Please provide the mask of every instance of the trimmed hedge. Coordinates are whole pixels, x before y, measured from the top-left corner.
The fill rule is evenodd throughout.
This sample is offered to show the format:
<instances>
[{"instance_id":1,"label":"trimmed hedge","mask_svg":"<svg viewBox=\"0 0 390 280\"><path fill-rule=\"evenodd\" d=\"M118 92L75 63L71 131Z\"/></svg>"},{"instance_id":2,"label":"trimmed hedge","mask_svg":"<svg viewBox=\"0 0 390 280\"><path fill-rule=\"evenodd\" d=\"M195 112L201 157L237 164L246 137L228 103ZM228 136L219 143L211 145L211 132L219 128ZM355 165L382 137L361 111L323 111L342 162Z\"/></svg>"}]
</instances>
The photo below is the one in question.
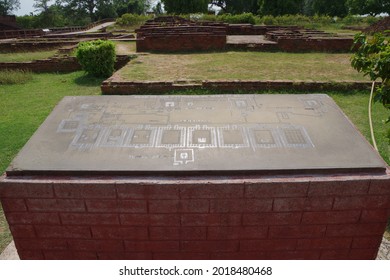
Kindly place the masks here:
<instances>
[{"instance_id":1,"label":"trimmed hedge","mask_svg":"<svg viewBox=\"0 0 390 280\"><path fill-rule=\"evenodd\" d=\"M92 75L96 77L108 77L112 75L114 71L115 62L116 60L115 45L112 41L100 40L84 42L79 43L78 47L76 51L76 56L79 62L82 67L87 73Z\"/></svg>"}]
</instances>

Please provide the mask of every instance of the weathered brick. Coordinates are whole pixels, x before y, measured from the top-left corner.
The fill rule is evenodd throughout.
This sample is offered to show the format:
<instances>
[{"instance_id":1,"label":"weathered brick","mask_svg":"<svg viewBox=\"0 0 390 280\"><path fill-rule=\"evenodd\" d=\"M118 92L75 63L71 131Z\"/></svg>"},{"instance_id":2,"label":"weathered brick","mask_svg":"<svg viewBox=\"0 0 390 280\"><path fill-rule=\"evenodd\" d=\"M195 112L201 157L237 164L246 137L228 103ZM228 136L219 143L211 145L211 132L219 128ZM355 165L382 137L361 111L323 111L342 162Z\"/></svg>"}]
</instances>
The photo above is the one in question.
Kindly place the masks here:
<instances>
[{"instance_id":1,"label":"weathered brick","mask_svg":"<svg viewBox=\"0 0 390 280\"><path fill-rule=\"evenodd\" d=\"M352 248L357 249L367 249L369 248L378 249L382 241L382 236L378 235L379 236L371 237L357 237L353 238L352 247Z\"/></svg>"},{"instance_id":2,"label":"weathered brick","mask_svg":"<svg viewBox=\"0 0 390 280\"><path fill-rule=\"evenodd\" d=\"M321 237L325 236L326 226L305 226L301 225L303 226L271 226L269 230L269 238L275 239L284 238L312 238Z\"/></svg>"},{"instance_id":3,"label":"weathered brick","mask_svg":"<svg viewBox=\"0 0 390 280\"><path fill-rule=\"evenodd\" d=\"M370 185L369 194L376 195L390 195L390 178L386 178L384 179L372 179Z\"/></svg>"},{"instance_id":4,"label":"weathered brick","mask_svg":"<svg viewBox=\"0 0 390 280\"><path fill-rule=\"evenodd\" d=\"M309 250L313 248L318 249L347 249L351 248L352 238L317 238L315 239L299 239L297 242L297 250Z\"/></svg>"},{"instance_id":5,"label":"weathered brick","mask_svg":"<svg viewBox=\"0 0 390 280\"><path fill-rule=\"evenodd\" d=\"M358 222L360 218L361 212L360 210L349 210L347 211L336 211L314 212L307 212L303 213L302 222L302 224L337 224L356 223Z\"/></svg>"},{"instance_id":6,"label":"weathered brick","mask_svg":"<svg viewBox=\"0 0 390 280\"><path fill-rule=\"evenodd\" d=\"M119 225L119 219L118 215L114 214L91 214L65 213L61 213L60 215L62 223L65 225Z\"/></svg>"},{"instance_id":7,"label":"weathered brick","mask_svg":"<svg viewBox=\"0 0 390 280\"><path fill-rule=\"evenodd\" d=\"M265 260L269 259L268 254L268 252L218 252L216 253L212 252L209 259L214 260Z\"/></svg>"},{"instance_id":8,"label":"weathered brick","mask_svg":"<svg viewBox=\"0 0 390 280\"><path fill-rule=\"evenodd\" d=\"M239 241L181 241L182 249L185 252L237 252L239 249Z\"/></svg>"},{"instance_id":9,"label":"weathered brick","mask_svg":"<svg viewBox=\"0 0 390 280\"><path fill-rule=\"evenodd\" d=\"M62 239L16 239L15 237L15 243L17 248L23 250L67 250L68 248L66 240Z\"/></svg>"},{"instance_id":10,"label":"weathered brick","mask_svg":"<svg viewBox=\"0 0 390 280\"><path fill-rule=\"evenodd\" d=\"M321 251L317 250L313 250L309 251L295 251L273 252L269 252L269 259L272 260L316 260L320 259Z\"/></svg>"},{"instance_id":11,"label":"weathered brick","mask_svg":"<svg viewBox=\"0 0 390 280\"><path fill-rule=\"evenodd\" d=\"M220 185L214 184L210 184L208 185L188 185L180 186L180 195L182 199L198 199L202 198L215 199L232 198L234 199L243 198L244 190L244 184L231 185L233 184L224 184Z\"/></svg>"},{"instance_id":12,"label":"weathered brick","mask_svg":"<svg viewBox=\"0 0 390 280\"><path fill-rule=\"evenodd\" d=\"M348 258L351 260L375 260L377 255L377 249L352 249L350 252L350 253Z\"/></svg>"},{"instance_id":13,"label":"weathered brick","mask_svg":"<svg viewBox=\"0 0 390 280\"><path fill-rule=\"evenodd\" d=\"M374 224L376 223L372 223L370 224L362 224L348 225L350 224L344 225L332 225L328 226L326 234L328 236L348 236L352 237L367 236L375 236L379 235L382 236L385 230L386 223L382 223Z\"/></svg>"},{"instance_id":14,"label":"weathered brick","mask_svg":"<svg viewBox=\"0 0 390 280\"><path fill-rule=\"evenodd\" d=\"M30 198L49 198L54 196L53 188L51 183L33 184L30 183L26 186L28 194L26 195Z\"/></svg>"},{"instance_id":15,"label":"weathered brick","mask_svg":"<svg viewBox=\"0 0 390 280\"><path fill-rule=\"evenodd\" d=\"M36 236L34 229L35 228L31 225L11 225L10 228L13 238L35 238Z\"/></svg>"},{"instance_id":16,"label":"weathered brick","mask_svg":"<svg viewBox=\"0 0 390 280\"><path fill-rule=\"evenodd\" d=\"M153 240L206 240L207 231L206 227L149 227L150 235L150 239Z\"/></svg>"},{"instance_id":17,"label":"weathered brick","mask_svg":"<svg viewBox=\"0 0 390 280\"><path fill-rule=\"evenodd\" d=\"M85 210L85 205L83 200L57 199L27 199L26 201L29 211L44 212L84 212Z\"/></svg>"},{"instance_id":18,"label":"weathered brick","mask_svg":"<svg viewBox=\"0 0 390 280\"><path fill-rule=\"evenodd\" d=\"M39 238L73 238L91 238L91 231L89 227L77 226L46 226L42 225L38 226L39 225L35 226L36 231Z\"/></svg>"},{"instance_id":19,"label":"weathered brick","mask_svg":"<svg viewBox=\"0 0 390 280\"><path fill-rule=\"evenodd\" d=\"M209 204L208 200L200 200L194 199L192 200L151 200L149 203L149 212L152 213L209 213Z\"/></svg>"},{"instance_id":20,"label":"weathered brick","mask_svg":"<svg viewBox=\"0 0 390 280\"><path fill-rule=\"evenodd\" d=\"M240 243L240 251L278 251L283 250L281 251L295 250L297 242L297 240L295 239L276 239L268 240L270 239L266 239L262 240L241 240Z\"/></svg>"},{"instance_id":21,"label":"weathered brick","mask_svg":"<svg viewBox=\"0 0 390 280\"><path fill-rule=\"evenodd\" d=\"M48 225L55 224L60 224L59 214L55 213L42 213L16 212L14 213L8 213L7 216L7 220L10 225L19 224L44 224Z\"/></svg>"},{"instance_id":22,"label":"weathered brick","mask_svg":"<svg viewBox=\"0 0 390 280\"><path fill-rule=\"evenodd\" d=\"M181 224L184 226L236 226L241 225L241 214L185 214L181 216Z\"/></svg>"},{"instance_id":23,"label":"weathered brick","mask_svg":"<svg viewBox=\"0 0 390 280\"><path fill-rule=\"evenodd\" d=\"M74 259L71 251L44 251L43 253L45 257L46 260L70 260Z\"/></svg>"},{"instance_id":24,"label":"weathered brick","mask_svg":"<svg viewBox=\"0 0 390 280\"><path fill-rule=\"evenodd\" d=\"M261 183L246 185L245 188L245 198L268 198L289 197L304 197L307 195L307 191L309 186L309 182L271 182L267 183Z\"/></svg>"},{"instance_id":25,"label":"weathered brick","mask_svg":"<svg viewBox=\"0 0 390 280\"><path fill-rule=\"evenodd\" d=\"M354 181L350 180L342 181L330 180L328 181L314 181L310 182L310 185L308 193L309 196L336 196L359 195L366 195L368 192L370 180L356 180Z\"/></svg>"},{"instance_id":26,"label":"weathered brick","mask_svg":"<svg viewBox=\"0 0 390 280\"><path fill-rule=\"evenodd\" d=\"M99 213L97 212L108 213L147 213L147 206L146 201L140 200L87 200L86 202L87 210L90 212L94 212Z\"/></svg>"},{"instance_id":27,"label":"weathered brick","mask_svg":"<svg viewBox=\"0 0 390 280\"><path fill-rule=\"evenodd\" d=\"M20 259L23 260L43 260L45 259L43 254L41 251L37 250L30 251L24 250L18 250L18 254Z\"/></svg>"},{"instance_id":28,"label":"weathered brick","mask_svg":"<svg viewBox=\"0 0 390 280\"><path fill-rule=\"evenodd\" d=\"M101 260L152 260L154 255L150 252L98 252L98 259Z\"/></svg>"},{"instance_id":29,"label":"weathered brick","mask_svg":"<svg viewBox=\"0 0 390 280\"><path fill-rule=\"evenodd\" d=\"M116 186L119 198L122 199L179 199L179 187L175 185L148 185L134 184L118 183Z\"/></svg>"},{"instance_id":30,"label":"weathered brick","mask_svg":"<svg viewBox=\"0 0 390 280\"><path fill-rule=\"evenodd\" d=\"M0 189L0 197L3 198L54 198L54 193L53 188L51 183L38 183L31 181L27 183L23 182L11 182L3 183Z\"/></svg>"},{"instance_id":31,"label":"weathered brick","mask_svg":"<svg viewBox=\"0 0 390 280\"><path fill-rule=\"evenodd\" d=\"M360 221L362 223L382 223L387 221L390 217L390 210L388 209L380 209L376 210L363 210L362 213Z\"/></svg>"},{"instance_id":32,"label":"weathered brick","mask_svg":"<svg viewBox=\"0 0 390 280\"><path fill-rule=\"evenodd\" d=\"M332 209L333 199L332 197L312 197L308 198L280 198L274 200L273 211L279 212L302 211L323 211Z\"/></svg>"},{"instance_id":33,"label":"weathered brick","mask_svg":"<svg viewBox=\"0 0 390 280\"><path fill-rule=\"evenodd\" d=\"M390 196L357 196L355 197L336 197L333 209L335 210L354 209L371 209L386 208L390 208Z\"/></svg>"},{"instance_id":34,"label":"weathered brick","mask_svg":"<svg viewBox=\"0 0 390 280\"><path fill-rule=\"evenodd\" d=\"M22 212L27 210L26 204L24 199L2 199L1 201L2 207L5 212Z\"/></svg>"},{"instance_id":35,"label":"weathered brick","mask_svg":"<svg viewBox=\"0 0 390 280\"><path fill-rule=\"evenodd\" d=\"M107 183L103 184L83 184L77 183L75 184L70 182L68 183L56 183L54 186L54 190L57 197L62 198L98 198L109 199L109 198L116 199L116 193L115 184L111 184Z\"/></svg>"},{"instance_id":36,"label":"weathered brick","mask_svg":"<svg viewBox=\"0 0 390 280\"><path fill-rule=\"evenodd\" d=\"M176 252L180 251L180 245L179 241L125 241L125 247L126 251L133 252Z\"/></svg>"},{"instance_id":37,"label":"weathered brick","mask_svg":"<svg viewBox=\"0 0 390 280\"><path fill-rule=\"evenodd\" d=\"M321 256L320 259L323 260L348 260L349 258L349 254L350 250L348 249L344 249L342 250L324 250L321 252Z\"/></svg>"},{"instance_id":38,"label":"weathered brick","mask_svg":"<svg viewBox=\"0 0 390 280\"><path fill-rule=\"evenodd\" d=\"M180 215L172 214L121 214L120 216L120 220L122 225L133 226L178 226L180 225Z\"/></svg>"},{"instance_id":39,"label":"weathered brick","mask_svg":"<svg viewBox=\"0 0 390 280\"><path fill-rule=\"evenodd\" d=\"M153 259L158 260L210 260L209 253L196 253L192 252L188 253L184 252L171 252L167 253L153 253Z\"/></svg>"},{"instance_id":40,"label":"weathered brick","mask_svg":"<svg viewBox=\"0 0 390 280\"><path fill-rule=\"evenodd\" d=\"M299 212L286 212L284 213L269 213L247 214L243 214L243 225L289 225L300 224L302 214Z\"/></svg>"},{"instance_id":41,"label":"weathered brick","mask_svg":"<svg viewBox=\"0 0 390 280\"><path fill-rule=\"evenodd\" d=\"M233 240L254 239L262 239L267 237L268 231L268 227L265 226L261 227L247 227L237 226L235 227L209 227L207 237L210 240L227 240L231 239Z\"/></svg>"},{"instance_id":42,"label":"weathered brick","mask_svg":"<svg viewBox=\"0 0 390 280\"><path fill-rule=\"evenodd\" d=\"M96 240L85 239L81 240L68 240L70 250L75 251L84 251L103 252L107 252L124 251L124 249L123 242L119 240Z\"/></svg>"},{"instance_id":43,"label":"weathered brick","mask_svg":"<svg viewBox=\"0 0 390 280\"><path fill-rule=\"evenodd\" d=\"M104 227L96 225L96 226L92 227L92 235L94 239L119 239L126 240L124 239L139 240L144 240L148 239L148 232L147 227Z\"/></svg>"},{"instance_id":44,"label":"weathered brick","mask_svg":"<svg viewBox=\"0 0 390 280\"><path fill-rule=\"evenodd\" d=\"M211 200L210 213L239 213L268 212L272 210L272 206L273 200L271 199L256 199L258 200L250 199L245 200L241 199L234 199L229 200Z\"/></svg>"}]
</instances>

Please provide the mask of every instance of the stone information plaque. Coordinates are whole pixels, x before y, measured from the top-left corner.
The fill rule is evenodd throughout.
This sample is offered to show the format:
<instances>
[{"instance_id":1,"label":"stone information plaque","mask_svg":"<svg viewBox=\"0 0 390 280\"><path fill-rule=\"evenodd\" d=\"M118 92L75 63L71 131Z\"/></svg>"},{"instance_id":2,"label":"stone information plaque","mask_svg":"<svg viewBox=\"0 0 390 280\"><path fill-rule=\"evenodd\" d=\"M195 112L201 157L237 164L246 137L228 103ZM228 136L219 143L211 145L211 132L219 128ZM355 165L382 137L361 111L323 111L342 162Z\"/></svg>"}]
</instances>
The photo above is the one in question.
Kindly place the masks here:
<instances>
[{"instance_id":1,"label":"stone information plaque","mask_svg":"<svg viewBox=\"0 0 390 280\"><path fill-rule=\"evenodd\" d=\"M109 96L87 97L65 97L57 106L15 159L7 171L7 175L72 174L78 175L93 174L172 173L176 174L194 172L224 173L231 172L252 172L258 174L272 174L328 172L385 172L386 164L344 115L334 101L326 95L313 94L311 95L225 95L203 96Z\"/></svg>"}]
</instances>

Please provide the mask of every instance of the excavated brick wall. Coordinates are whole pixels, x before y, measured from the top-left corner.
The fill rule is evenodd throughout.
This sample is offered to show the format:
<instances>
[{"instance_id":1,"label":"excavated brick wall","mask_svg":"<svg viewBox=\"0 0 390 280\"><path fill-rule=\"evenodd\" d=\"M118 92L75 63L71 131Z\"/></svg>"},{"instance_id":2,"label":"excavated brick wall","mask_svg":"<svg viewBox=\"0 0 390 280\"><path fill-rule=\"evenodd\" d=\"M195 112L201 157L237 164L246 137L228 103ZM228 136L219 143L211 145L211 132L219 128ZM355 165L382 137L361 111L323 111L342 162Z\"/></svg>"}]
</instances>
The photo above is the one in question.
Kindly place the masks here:
<instances>
[{"instance_id":1,"label":"excavated brick wall","mask_svg":"<svg viewBox=\"0 0 390 280\"><path fill-rule=\"evenodd\" d=\"M375 259L390 212L390 174L377 176L327 176L240 178L201 177L196 179L143 178L37 179L2 178L0 185L0 195L2 204L21 259Z\"/></svg>"},{"instance_id":2,"label":"excavated brick wall","mask_svg":"<svg viewBox=\"0 0 390 280\"><path fill-rule=\"evenodd\" d=\"M219 50L224 50L226 45L226 35L203 34L199 33L186 33L177 35L171 34L165 34L149 36L138 39L136 43L137 47L137 52L157 51L166 52L189 51L196 51Z\"/></svg>"},{"instance_id":3,"label":"excavated brick wall","mask_svg":"<svg viewBox=\"0 0 390 280\"><path fill-rule=\"evenodd\" d=\"M115 75L114 78L110 78L103 82L101 86L102 93L106 95L124 95L167 92L174 90L199 89L228 90L226 91L245 90L249 91L270 90L287 90L306 91L329 90L368 90L372 87L370 82L347 81L342 81L334 83L330 82L316 82L294 81L223 81L219 80L211 81L202 81L202 83L194 84L177 84L171 81L162 82L156 81L144 81L128 82L115 80Z\"/></svg>"},{"instance_id":4,"label":"excavated brick wall","mask_svg":"<svg viewBox=\"0 0 390 280\"><path fill-rule=\"evenodd\" d=\"M82 70L82 68L75 57L69 57L65 58L52 58L40 60L36 60L29 62L8 62L0 63L0 70L25 70L34 72L38 73L49 72L72 72ZM121 68L129 62L130 58L126 55L118 55L115 65L116 70Z\"/></svg>"}]
</instances>

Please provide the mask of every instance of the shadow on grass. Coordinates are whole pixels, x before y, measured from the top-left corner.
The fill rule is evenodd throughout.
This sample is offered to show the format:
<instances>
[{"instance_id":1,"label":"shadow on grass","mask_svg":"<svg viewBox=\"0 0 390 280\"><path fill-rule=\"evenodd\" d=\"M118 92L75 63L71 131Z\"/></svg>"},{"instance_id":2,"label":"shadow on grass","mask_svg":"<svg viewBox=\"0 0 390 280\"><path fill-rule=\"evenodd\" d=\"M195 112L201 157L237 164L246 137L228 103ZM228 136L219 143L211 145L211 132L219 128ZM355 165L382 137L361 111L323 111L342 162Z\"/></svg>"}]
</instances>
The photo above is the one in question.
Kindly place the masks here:
<instances>
[{"instance_id":1,"label":"shadow on grass","mask_svg":"<svg viewBox=\"0 0 390 280\"><path fill-rule=\"evenodd\" d=\"M85 75L75 78L74 82L79 86L92 87L100 86L105 79L106 81L106 78L102 78L100 77L98 78L88 74L85 74Z\"/></svg>"}]
</instances>

